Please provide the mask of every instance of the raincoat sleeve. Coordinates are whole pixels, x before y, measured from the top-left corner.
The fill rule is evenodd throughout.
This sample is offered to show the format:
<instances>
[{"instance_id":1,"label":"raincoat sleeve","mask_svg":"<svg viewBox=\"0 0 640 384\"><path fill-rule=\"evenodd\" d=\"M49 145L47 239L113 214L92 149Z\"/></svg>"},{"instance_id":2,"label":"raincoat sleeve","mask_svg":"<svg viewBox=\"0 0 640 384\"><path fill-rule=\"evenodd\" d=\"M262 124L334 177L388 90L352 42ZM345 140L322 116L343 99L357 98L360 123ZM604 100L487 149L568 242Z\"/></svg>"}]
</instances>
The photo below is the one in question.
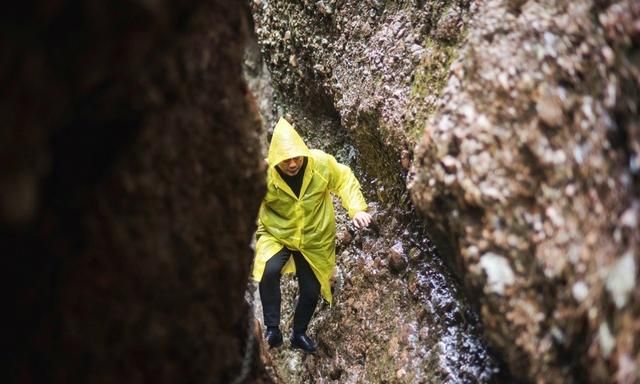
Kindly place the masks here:
<instances>
[{"instance_id":1,"label":"raincoat sleeve","mask_svg":"<svg viewBox=\"0 0 640 384\"><path fill-rule=\"evenodd\" d=\"M327 154L330 173L329 188L331 192L336 194L340 197L342 205L347 211L350 218L353 218L356 213L367 209L367 204L361 191L360 184L349 167L339 163L333 156Z\"/></svg>"}]
</instances>

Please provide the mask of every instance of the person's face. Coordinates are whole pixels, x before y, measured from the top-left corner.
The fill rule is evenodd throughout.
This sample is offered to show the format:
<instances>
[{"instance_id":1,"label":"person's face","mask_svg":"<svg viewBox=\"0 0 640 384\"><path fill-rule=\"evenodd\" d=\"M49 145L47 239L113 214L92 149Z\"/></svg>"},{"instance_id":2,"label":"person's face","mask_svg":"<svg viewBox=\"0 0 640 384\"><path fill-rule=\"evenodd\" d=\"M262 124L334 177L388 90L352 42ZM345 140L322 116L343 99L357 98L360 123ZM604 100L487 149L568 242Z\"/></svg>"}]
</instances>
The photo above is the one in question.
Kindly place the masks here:
<instances>
[{"instance_id":1,"label":"person's face","mask_svg":"<svg viewBox=\"0 0 640 384\"><path fill-rule=\"evenodd\" d=\"M303 164L304 158L303 156L297 156L299 157L290 158L280 162L277 166L288 176L295 176L300 170Z\"/></svg>"}]
</instances>

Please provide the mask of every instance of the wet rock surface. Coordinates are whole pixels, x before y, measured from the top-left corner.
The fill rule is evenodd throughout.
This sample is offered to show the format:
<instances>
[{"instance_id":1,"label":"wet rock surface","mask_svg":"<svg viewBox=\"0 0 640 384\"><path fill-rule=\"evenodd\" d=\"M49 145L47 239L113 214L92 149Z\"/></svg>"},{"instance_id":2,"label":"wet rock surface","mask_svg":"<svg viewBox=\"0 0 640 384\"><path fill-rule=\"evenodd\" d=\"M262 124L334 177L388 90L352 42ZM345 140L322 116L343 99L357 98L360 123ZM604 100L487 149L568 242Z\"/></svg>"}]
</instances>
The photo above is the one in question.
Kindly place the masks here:
<instances>
[{"instance_id":1,"label":"wet rock surface","mask_svg":"<svg viewBox=\"0 0 640 384\"><path fill-rule=\"evenodd\" d=\"M273 81L276 110L293 122L310 146L327 150L356 171L369 201L373 202L378 223L370 230L359 233L348 227L344 212L338 215L341 225L338 229L338 270L334 286L336 302L333 308L321 307L311 325L311 334L319 340L320 350L318 356L304 356L285 348L270 352L274 369L285 382L401 382L412 383L501 382L504 374L481 339L478 318L462 295L455 280L436 255L419 220L415 217L405 186L405 178L410 167L413 144L421 129L418 117L432 113L438 93L443 86L469 11L469 2L420 2L402 5L379 2L322 1L318 2L252 1L252 9L257 37ZM283 314L283 329L289 330L296 283L292 281L287 284Z\"/></svg>"},{"instance_id":2,"label":"wet rock surface","mask_svg":"<svg viewBox=\"0 0 640 384\"><path fill-rule=\"evenodd\" d=\"M401 226L393 227L389 219L377 214L371 227L358 233L347 221L342 211L339 217L339 227L355 236L350 244L338 247L338 265L333 286L335 303L332 308L321 302L307 333L318 342L318 351L314 356L290 349L286 336L290 333L297 289L297 283L293 277L283 277L283 317L281 322L285 340L285 346L267 351L271 357L268 366L282 382L291 383L324 382L351 383L374 382L424 383L501 382L502 378L498 366L479 338L478 318L452 283L451 276L424 235L416 233L397 233ZM403 268L392 268L392 259L399 249L403 243L411 250L412 258L404 261ZM256 316L261 319L261 309L256 307Z\"/></svg>"}]
</instances>

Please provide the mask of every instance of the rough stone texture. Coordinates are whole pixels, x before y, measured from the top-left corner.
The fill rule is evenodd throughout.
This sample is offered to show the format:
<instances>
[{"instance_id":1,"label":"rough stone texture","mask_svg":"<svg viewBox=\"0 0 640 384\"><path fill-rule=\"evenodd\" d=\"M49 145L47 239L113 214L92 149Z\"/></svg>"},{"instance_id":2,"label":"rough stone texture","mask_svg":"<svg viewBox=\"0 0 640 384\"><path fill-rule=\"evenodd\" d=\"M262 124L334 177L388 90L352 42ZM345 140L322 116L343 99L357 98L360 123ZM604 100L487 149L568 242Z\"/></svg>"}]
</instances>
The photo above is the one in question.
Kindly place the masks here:
<instances>
[{"instance_id":1,"label":"rough stone texture","mask_svg":"<svg viewBox=\"0 0 640 384\"><path fill-rule=\"evenodd\" d=\"M242 79L241 70L248 11L234 1L131 2L114 6L103 1L71 1L18 3L4 9L0 18L0 121L0 151L3 169L0 178L0 241L7 308L3 312L10 325L3 328L3 361L10 369L3 374L3 382L100 383L186 383L231 382L240 375L250 320L243 297L252 257L250 245L257 209L264 187L257 111ZM245 380L251 382L270 382L253 357ZM249 343L250 349L257 357L256 343Z\"/></svg>"},{"instance_id":2,"label":"rough stone texture","mask_svg":"<svg viewBox=\"0 0 640 384\"><path fill-rule=\"evenodd\" d=\"M243 64L243 76L252 95L256 95L255 99L261 119L261 128L260 135L262 150L265 157L268 151L269 143L266 132L268 130L272 131L278 119L277 110L274 104L274 92L271 77L266 64L260 52L260 49L253 29L251 29L251 35L247 44Z\"/></svg>"},{"instance_id":3,"label":"rough stone texture","mask_svg":"<svg viewBox=\"0 0 640 384\"><path fill-rule=\"evenodd\" d=\"M284 348L271 352L271 364L281 379L289 383L322 382L357 383L361 382L492 383L501 382L505 376L479 337L478 318L458 289L455 280L441 263L413 211L405 184L414 142L418 138L419 119L432 113L438 93L445 84L449 64L459 43L461 28L469 12L469 1L436 2L330 1L255 1L251 2L258 41L272 78L277 112L290 118L310 146L327 150L356 171L376 217L375 227L360 234L348 226L344 212L339 213L338 271L334 285L336 305L332 308L320 306L309 330L320 344L319 356L305 356ZM296 282L288 279L284 290L282 327L288 334Z\"/></svg>"},{"instance_id":4,"label":"rough stone texture","mask_svg":"<svg viewBox=\"0 0 640 384\"><path fill-rule=\"evenodd\" d=\"M362 232L355 231L343 212L337 216L340 230L349 232L354 239L349 243L337 246L338 264L334 284L334 306L320 303L308 332L318 342L318 353L312 356L290 349L287 338L283 347L269 350L268 368L284 383L331 382L336 383L492 383L509 382L477 336L477 315L465 302L444 266L435 255L432 246L421 233L409 233L407 224L401 224L397 218L402 216L399 212L376 214L372 227ZM298 282L286 276L283 280L283 315L281 326L286 338L290 334ZM391 248L399 249L401 243L411 257L403 270L391 269ZM261 309L257 307L256 316L262 317ZM386 220L384 216L395 216L393 220Z\"/></svg>"},{"instance_id":5,"label":"rough stone texture","mask_svg":"<svg viewBox=\"0 0 640 384\"><path fill-rule=\"evenodd\" d=\"M416 152L412 193L415 201L432 225L433 238L449 241L459 270L469 289L477 295L487 336L501 353L513 373L524 381L543 383L634 383L640 380L639 328L640 300L637 278L640 255L638 180L640 147L639 125L640 85L640 4L636 1L582 1L480 1L461 53L451 67L451 76Z\"/></svg>"},{"instance_id":6,"label":"rough stone texture","mask_svg":"<svg viewBox=\"0 0 640 384\"><path fill-rule=\"evenodd\" d=\"M461 35L461 29L468 15L469 1L414 1L403 4L380 1L351 2L338 0L293 2L252 0L256 33L275 86L281 114L288 114L313 141L314 146L345 152L343 157L352 159L357 155L360 165L367 174L376 178L380 200L397 201L404 192L404 176L400 166L401 151L413 151L413 145L422 127L418 122L434 108L437 93L444 84L448 67ZM347 143L343 138L346 133L350 137Z\"/></svg>"},{"instance_id":7,"label":"rough stone texture","mask_svg":"<svg viewBox=\"0 0 640 384\"><path fill-rule=\"evenodd\" d=\"M369 198L381 202L382 227L400 228L374 247L372 242L351 242L343 260L347 266L354 254L389 251L406 226L406 216L388 208L408 209L403 186L415 140L425 131L415 154L410 183L413 200L427 219L427 229L440 252L464 283L466 293L478 305L487 336L519 381L544 383L599 382L637 383L640 358L638 351L638 210L638 174L640 170L640 128L638 114L640 79L638 44L640 37L638 1L410 1L406 2L321 0L296 2L255 0L251 1L257 35L272 76L281 113L288 114L312 145L330 150L358 171ZM309 373L327 373L330 379L347 382L359 376L353 355L332 368L317 362L305 366ZM325 333L334 341L357 333L353 329L330 331L319 322L318 335ZM376 297L365 283L352 291L359 298ZM393 379L381 370L378 377L403 382L402 371ZM426 270L425 265L409 265L408 273ZM365 351L378 343L353 344ZM362 332L379 329L363 321ZM337 306L343 324L351 318ZM350 354L331 355L337 361Z\"/></svg>"}]
</instances>

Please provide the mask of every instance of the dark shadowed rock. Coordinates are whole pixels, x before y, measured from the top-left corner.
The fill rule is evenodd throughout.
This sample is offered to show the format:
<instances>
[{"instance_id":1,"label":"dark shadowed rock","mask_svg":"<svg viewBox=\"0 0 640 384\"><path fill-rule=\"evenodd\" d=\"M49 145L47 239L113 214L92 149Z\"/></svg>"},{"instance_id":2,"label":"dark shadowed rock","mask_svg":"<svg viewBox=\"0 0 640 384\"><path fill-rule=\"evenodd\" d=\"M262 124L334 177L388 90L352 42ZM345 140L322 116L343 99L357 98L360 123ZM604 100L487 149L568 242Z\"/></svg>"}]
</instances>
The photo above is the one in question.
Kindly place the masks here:
<instances>
[{"instance_id":1,"label":"dark shadowed rock","mask_svg":"<svg viewBox=\"0 0 640 384\"><path fill-rule=\"evenodd\" d=\"M244 374L246 382L270 382L259 367L258 353L249 328L250 318L244 296L252 255L250 244L258 206L264 187L258 116L240 74L247 29L247 10L234 1L130 2L114 5L98 1L18 2L2 11L0 26L1 65L0 120L2 171L0 175L0 251L9 306L4 312L10 323L3 331L5 382L72 383L229 383ZM248 371L241 369L246 355Z\"/></svg>"},{"instance_id":2,"label":"dark shadowed rock","mask_svg":"<svg viewBox=\"0 0 640 384\"><path fill-rule=\"evenodd\" d=\"M349 231L345 228L338 231L337 230L336 237L336 246L339 247L344 247L349 245L353 239L353 237Z\"/></svg>"},{"instance_id":3,"label":"dark shadowed rock","mask_svg":"<svg viewBox=\"0 0 640 384\"><path fill-rule=\"evenodd\" d=\"M407 259L401 242L397 242L392 246L388 249L387 254L389 266L392 271L396 273L402 272L407 266Z\"/></svg>"}]
</instances>

